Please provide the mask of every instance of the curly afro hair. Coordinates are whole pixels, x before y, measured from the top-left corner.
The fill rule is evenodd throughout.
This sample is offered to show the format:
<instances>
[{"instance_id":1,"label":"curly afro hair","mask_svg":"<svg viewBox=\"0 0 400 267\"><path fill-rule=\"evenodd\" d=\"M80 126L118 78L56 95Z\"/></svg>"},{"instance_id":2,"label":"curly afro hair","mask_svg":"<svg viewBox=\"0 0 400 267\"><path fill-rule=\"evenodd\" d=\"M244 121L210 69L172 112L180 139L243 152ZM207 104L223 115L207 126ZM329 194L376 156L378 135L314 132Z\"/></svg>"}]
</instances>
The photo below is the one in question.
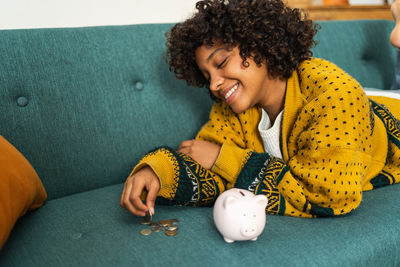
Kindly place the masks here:
<instances>
[{"instance_id":1,"label":"curly afro hair","mask_svg":"<svg viewBox=\"0 0 400 267\"><path fill-rule=\"evenodd\" d=\"M280 0L204 0L196 3L197 12L189 19L172 27L166 34L167 40L167 46L166 59L169 65L169 69L174 72L178 79L184 79L188 85L200 87L209 86L208 82L198 68L195 59L195 50L202 45L211 45L216 42L221 42L229 47L238 46L244 66L248 65L245 58L251 57L258 65L265 63L271 77L283 79L288 78L303 60L309 59L312 55L311 48L316 43L313 39L319 26L308 19L302 11L288 7Z\"/></svg>"}]
</instances>

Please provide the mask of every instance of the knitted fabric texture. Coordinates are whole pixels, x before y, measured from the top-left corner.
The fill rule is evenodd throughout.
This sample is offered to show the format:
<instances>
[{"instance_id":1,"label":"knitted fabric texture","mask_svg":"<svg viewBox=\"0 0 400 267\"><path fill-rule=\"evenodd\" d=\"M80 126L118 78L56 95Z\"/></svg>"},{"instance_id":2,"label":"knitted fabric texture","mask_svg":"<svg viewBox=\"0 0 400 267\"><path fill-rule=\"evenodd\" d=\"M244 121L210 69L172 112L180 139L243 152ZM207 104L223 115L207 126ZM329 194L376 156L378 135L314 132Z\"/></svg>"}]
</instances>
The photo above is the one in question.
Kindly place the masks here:
<instances>
[{"instance_id":1,"label":"knitted fabric texture","mask_svg":"<svg viewBox=\"0 0 400 267\"><path fill-rule=\"evenodd\" d=\"M271 125L271 122L267 113L263 108L262 111L262 116L258 128L261 138L262 138L265 152L267 152L273 156L280 158L282 158L281 145L280 139L281 133L281 123L282 119L283 111L280 112L276 118L273 125Z\"/></svg>"},{"instance_id":2,"label":"knitted fabric texture","mask_svg":"<svg viewBox=\"0 0 400 267\"><path fill-rule=\"evenodd\" d=\"M400 104L399 100L382 97L368 98L359 83L333 63L315 57L301 63L288 80L282 125L282 149L283 159L276 158L265 152L258 128L261 117L261 107L253 107L240 114L234 114L226 103L216 103L210 113L210 119L202 128L196 138L221 145L221 150L217 160L211 170L206 170L186 155L178 153L167 147L156 149L144 157L134 169L132 175L144 166L150 166L159 177L161 184L158 203L189 205L211 205L221 192L234 187L243 188L258 194L265 194L269 200L266 213L305 217L316 217L346 214L357 208L362 200L362 192L386 185L396 183L400 180Z\"/></svg>"}]
</instances>

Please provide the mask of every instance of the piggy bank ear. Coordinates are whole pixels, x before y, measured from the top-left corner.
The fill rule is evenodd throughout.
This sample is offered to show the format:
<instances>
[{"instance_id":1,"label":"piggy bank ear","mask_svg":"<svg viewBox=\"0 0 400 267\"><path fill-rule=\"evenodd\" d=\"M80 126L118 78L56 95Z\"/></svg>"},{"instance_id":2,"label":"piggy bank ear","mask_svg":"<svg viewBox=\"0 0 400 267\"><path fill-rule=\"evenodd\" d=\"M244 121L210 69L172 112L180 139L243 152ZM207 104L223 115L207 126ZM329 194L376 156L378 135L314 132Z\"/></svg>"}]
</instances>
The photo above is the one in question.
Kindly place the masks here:
<instances>
[{"instance_id":1,"label":"piggy bank ear","mask_svg":"<svg viewBox=\"0 0 400 267\"><path fill-rule=\"evenodd\" d=\"M228 196L224 199L223 204L224 209L226 209L237 201L237 198L232 196Z\"/></svg>"},{"instance_id":2,"label":"piggy bank ear","mask_svg":"<svg viewBox=\"0 0 400 267\"><path fill-rule=\"evenodd\" d=\"M257 195L254 197L254 201L259 205L264 207L265 208L267 206L268 202L268 200L266 196L264 195Z\"/></svg>"}]
</instances>

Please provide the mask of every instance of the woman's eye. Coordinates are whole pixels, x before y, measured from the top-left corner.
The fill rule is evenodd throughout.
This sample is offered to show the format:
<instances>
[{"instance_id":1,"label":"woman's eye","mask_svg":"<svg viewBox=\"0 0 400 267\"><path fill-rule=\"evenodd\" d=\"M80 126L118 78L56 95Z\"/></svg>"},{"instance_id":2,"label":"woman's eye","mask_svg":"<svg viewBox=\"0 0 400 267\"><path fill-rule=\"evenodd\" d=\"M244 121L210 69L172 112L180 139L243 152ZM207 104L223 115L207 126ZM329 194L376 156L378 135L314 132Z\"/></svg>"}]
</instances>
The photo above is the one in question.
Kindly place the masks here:
<instances>
[{"instance_id":1,"label":"woman's eye","mask_svg":"<svg viewBox=\"0 0 400 267\"><path fill-rule=\"evenodd\" d=\"M219 64L218 64L217 68L218 66L218 70L219 69L223 67L227 60L227 58L226 58Z\"/></svg>"}]
</instances>

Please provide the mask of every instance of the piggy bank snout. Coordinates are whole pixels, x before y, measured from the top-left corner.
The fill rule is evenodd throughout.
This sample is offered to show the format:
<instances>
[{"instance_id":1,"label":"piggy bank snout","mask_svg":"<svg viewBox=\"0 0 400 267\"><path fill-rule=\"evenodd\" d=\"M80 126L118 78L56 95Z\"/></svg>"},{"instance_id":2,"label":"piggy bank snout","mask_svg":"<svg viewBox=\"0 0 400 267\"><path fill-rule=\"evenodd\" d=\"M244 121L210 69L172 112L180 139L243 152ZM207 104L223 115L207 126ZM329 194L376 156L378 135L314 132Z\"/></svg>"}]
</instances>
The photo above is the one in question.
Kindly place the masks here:
<instances>
[{"instance_id":1,"label":"piggy bank snout","mask_svg":"<svg viewBox=\"0 0 400 267\"><path fill-rule=\"evenodd\" d=\"M242 235L246 237L250 237L255 236L258 232L258 228L256 224L254 223L249 223L247 224L242 226L240 230Z\"/></svg>"}]
</instances>

